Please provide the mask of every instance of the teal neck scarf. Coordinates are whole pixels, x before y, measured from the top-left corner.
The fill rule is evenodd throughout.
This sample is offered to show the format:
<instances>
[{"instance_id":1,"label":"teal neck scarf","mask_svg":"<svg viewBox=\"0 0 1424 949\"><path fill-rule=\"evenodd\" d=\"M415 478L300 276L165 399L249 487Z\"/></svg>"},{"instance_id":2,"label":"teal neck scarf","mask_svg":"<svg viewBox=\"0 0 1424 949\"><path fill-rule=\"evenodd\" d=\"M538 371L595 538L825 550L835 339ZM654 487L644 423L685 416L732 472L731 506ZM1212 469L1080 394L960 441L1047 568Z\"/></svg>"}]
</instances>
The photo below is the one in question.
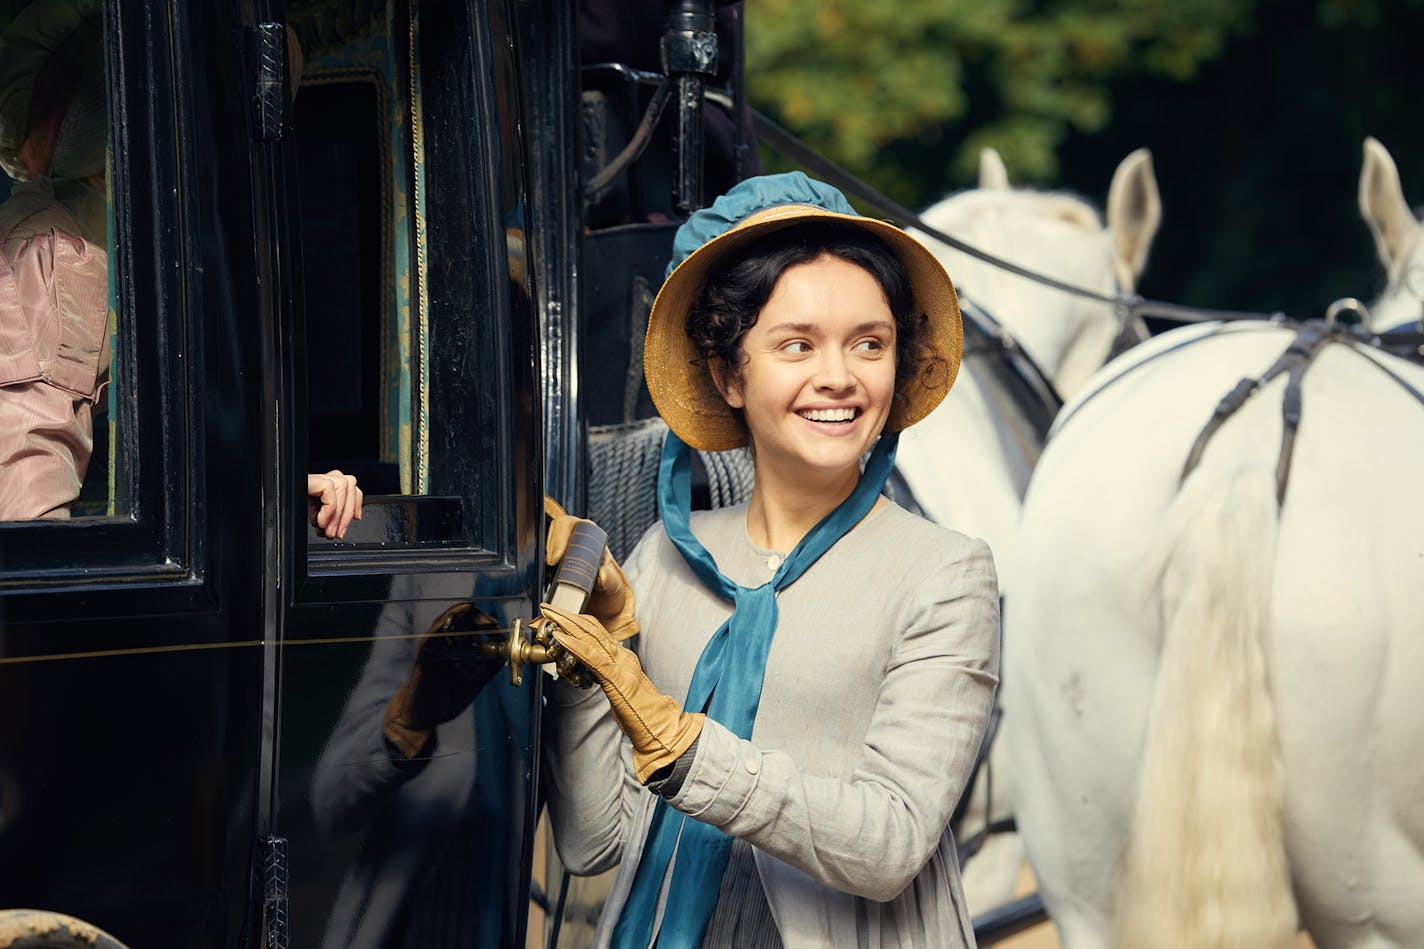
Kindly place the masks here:
<instances>
[{"instance_id":1,"label":"teal neck scarf","mask_svg":"<svg viewBox=\"0 0 1424 949\"><path fill-rule=\"evenodd\" d=\"M690 530L690 448L670 431L664 446L659 473L659 502L665 531L690 567L707 587L734 604L733 614L710 638L696 665L684 707L690 711L702 711L741 738L749 740L757 712L767 658L778 620L777 593L794 582L872 509L893 466L898 435L881 436L854 491L800 541L769 582L755 588L739 587L721 573L712 557ZM732 839L716 828L671 811L665 800L658 800L630 895L612 937L617 949L646 949L654 939L653 927L661 888L671 864L672 874L662 925L656 936L658 949L686 949L698 945L715 906Z\"/></svg>"}]
</instances>

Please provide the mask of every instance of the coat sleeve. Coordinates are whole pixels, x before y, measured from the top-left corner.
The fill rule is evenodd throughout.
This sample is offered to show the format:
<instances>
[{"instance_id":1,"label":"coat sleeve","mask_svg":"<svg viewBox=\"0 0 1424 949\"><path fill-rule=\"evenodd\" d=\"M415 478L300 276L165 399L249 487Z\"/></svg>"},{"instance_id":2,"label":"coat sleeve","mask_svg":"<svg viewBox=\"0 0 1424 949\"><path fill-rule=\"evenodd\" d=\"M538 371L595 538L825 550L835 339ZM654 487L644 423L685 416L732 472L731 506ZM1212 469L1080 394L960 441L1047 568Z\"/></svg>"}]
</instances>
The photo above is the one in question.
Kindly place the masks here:
<instances>
[{"instance_id":1,"label":"coat sleeve","mask_svg":"<svg viewBox=\"0 0 1424 949\"><path fill-rule=\"evenodd\" d=\"M710 824L803 871L828 887L865 898L887 902L903 891L919 873L939 843L968 780L984 734L998 680L999 642L997 581L987 545L977 541L956 545L955 553L899 594L915 605L887 663L858 764L849 778L836 779L804 773L786 753L760 749L712 720L706 722L688 778L670 804L687 815Z\"/></svg>"}]
</instances>

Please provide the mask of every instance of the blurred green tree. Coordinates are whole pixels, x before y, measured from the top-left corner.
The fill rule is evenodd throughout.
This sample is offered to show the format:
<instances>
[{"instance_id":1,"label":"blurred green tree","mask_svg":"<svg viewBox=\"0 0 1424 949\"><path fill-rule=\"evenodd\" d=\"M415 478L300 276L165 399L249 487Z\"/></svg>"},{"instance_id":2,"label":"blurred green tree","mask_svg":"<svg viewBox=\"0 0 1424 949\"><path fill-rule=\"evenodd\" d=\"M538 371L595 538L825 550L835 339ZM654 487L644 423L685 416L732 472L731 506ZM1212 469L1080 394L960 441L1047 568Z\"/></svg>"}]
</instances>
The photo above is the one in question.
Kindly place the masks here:
<instances>
[{"instance_id":1,"label":"blurred green tree","mask_svg":"<svg viewBox=\"0 0 1424 949\"><path fill-rule=\"evenodd\" d=\"M981 146L995 145L1015 172L1035 181L1058 178L1057 150L1070 130L1088 134L1104 127L1112 117L1111 81L1123 76L1164 76L1180 82L1190 80L1204 62L1220 55L1229 36L1248 26L1250 6L1237 0L1145 0L1032 2L1028 0L940 0L932 3L888 2L881 0L759 0L747 4L746 64L751 102L792 129L813 146L900 200L911 201L971 176ZM941 170L913 160L917 147L941 155Z\"/></svg>"},{"instance_id":2,"label":"blurred green tree","mask_svg":"<svg viewBox=\"0 0 1424 949\"><path fill-rule=\"evenodd\" d=\"M746 4L749 101L826 155L909 207L921 207L952 190L972 184L979 149L990 144L1001 152L1014 183L1074 190L1101 204L1114 164L1135 147L1151 147L1162 192L1165 219L1140 289L1147 296L1188 304L1319 317L1332 299L1350 294L1367 300L1382 289L1382 273L1355 201L1363 137L1374 134L1394 153L1408 197L1424 202L1424 126L1417 118L1424 63L1417 50L1424 28L1424 0L898 0L751 0ZM763 153L769 169L791 168L779 155Z\"/></svg>"}]
</instances>

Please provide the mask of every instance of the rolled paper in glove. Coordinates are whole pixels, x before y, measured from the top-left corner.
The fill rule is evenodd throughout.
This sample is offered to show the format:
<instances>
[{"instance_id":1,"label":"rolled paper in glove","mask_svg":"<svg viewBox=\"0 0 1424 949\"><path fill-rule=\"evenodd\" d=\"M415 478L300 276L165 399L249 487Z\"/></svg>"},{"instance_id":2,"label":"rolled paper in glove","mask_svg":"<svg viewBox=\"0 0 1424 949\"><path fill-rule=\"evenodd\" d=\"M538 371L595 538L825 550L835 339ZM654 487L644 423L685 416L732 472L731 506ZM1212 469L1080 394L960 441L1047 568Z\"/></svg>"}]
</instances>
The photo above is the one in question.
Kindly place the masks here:
<instances>
[{"instance_id":1,"label":"rolled paper in glove","mask_svg":"<svg viewBox=\"0 0 1424 949\"><path fill-rule=\"evenodd\" d=\"M551 587L549 602L563 610L576 613L581 612L595 587L607 542L607 533L590 520L578 520L573 527L558 563L558 568Z\"/></svg>"},{"instance_id":2,"label":"rolled paper in glove","mask_svg":"<svg viewBox=\"0 0 1424 949\"><path fill-rule=\"evenodd\" d=\"M554 501L546 496L544 504L548 523L545 556L546 565L560 565L559 575L547 600L574 614L584 612L595 615L614 638L621 642L639 633L633 592L616 560L606 548L606 534L591 521L569 515ZM586 599L575 601L571 593L565 600L557 587L565 581L564 560L571 558L576 562L569 565L576 575L566 578L570 585L586 590ZM586 549L570 554L570 547L576 543Z\"/></svg>"}]
</instances>

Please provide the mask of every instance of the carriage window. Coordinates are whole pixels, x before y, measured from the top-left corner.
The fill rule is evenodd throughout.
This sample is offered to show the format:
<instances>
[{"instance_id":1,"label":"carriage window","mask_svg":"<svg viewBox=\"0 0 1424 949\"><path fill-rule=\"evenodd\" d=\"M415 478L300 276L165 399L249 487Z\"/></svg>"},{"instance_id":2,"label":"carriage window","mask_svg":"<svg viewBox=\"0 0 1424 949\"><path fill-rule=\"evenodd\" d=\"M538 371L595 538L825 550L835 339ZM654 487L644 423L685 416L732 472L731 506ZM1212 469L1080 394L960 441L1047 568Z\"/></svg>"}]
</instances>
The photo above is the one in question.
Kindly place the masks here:
<instances>
[{"instance_id":1,"label":"carriage window","mask_svg":"<svg viewBox=\"0 0 1424 949\"><path fill-rule=\"evenodd\" d=\"M408 446L409 369L400 340L408 334L408 302L400 299L387 253L391 243L388 197L391 170L381 162L381 87L369 76L305 82L297 99L297 144L304 294L308 354L309 470L339 469L356 476L368 495L411 493L411 469Z\"/></svg>"},{"instance_id":2,"label":"carriage window","mask_svg":"<svg viewBox=\"0 0 1424 949\"><path fill-rule=\"evenodd\" d=\"M296 3L287 8L298 61L293 119L307 360L308 471L340 470L356 476L367 496L421 493L412 445L413 385L409 217L411 186L401 75L404 70L398 22L386 16L386 4L357 3L346 16L321 3Z\"/></svg>"},{"instance_id":3,"label":"carriage window","mask_svg":"<svg viewBox=\"0 0 1424 949\"><path fill-rule=\"evenodd\" d=\"M328 3L289 3L286 16L300 51L300 78L293 108L297 187L293 208L299 216L309 472L337 469L356 476L367 498L366 513L341 542L329 543L314 530L307 536L313 548L387 548L394 542L489 548L499 514L494 468L508 453L508 324L524 301L525 278L519 263L522 207L506 196L500 171L517 159L498 153L518 137L480 97L468 44L468 7L405 1L356 3L353 15L334 15ZM391 497L421 499L400 506Z\"/></svg>"},{"instance_id":4,"label":"carriage window","mask_svg":"<svg viewBox=\"0 0 1424 949\"><path fill-rule=\"evenodd\" d=\"M43 0L5 0L0 3L0 164L5 174L0 186L0 441L0 521L17 521L95 517L126 513L130 486L117 410L125 386L119 372L118 318L112 279L112 193L107 166L109 146L102 10L99 2L56 3Z\"/></svg>"}]
</instances>

